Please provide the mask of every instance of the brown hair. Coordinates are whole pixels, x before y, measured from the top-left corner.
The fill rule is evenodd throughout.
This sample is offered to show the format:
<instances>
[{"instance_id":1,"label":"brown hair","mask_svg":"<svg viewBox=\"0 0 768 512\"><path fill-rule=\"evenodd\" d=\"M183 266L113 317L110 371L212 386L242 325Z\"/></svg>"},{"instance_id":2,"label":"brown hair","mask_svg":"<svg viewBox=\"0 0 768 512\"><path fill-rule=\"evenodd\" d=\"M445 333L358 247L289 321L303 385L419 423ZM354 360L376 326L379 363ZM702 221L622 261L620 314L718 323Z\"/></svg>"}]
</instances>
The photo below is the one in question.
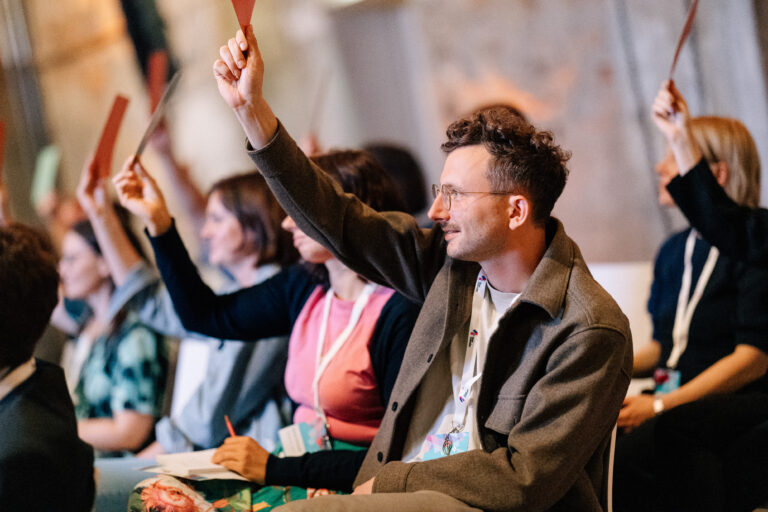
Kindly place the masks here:
<instances>
[{"instance_id":1,"label":"brown hair","mask_svg":"<svg viewBox=\"0 0 768 512\"><path fill-rule=\"evenodd\" d=\"M370 153L360 150L333 150L326 153L309 157L313 162L328 175L341 185L343 191L354 195L363 202L377 211L404 211L406 207L392 178L376 161ZM313 276L327 285L327 272L324 265L312 264L304 264Z\"/></svg>"},{"instance_id":2,"label":"brown hair","mask_svg":"<svg viewBox=\"0 0 768 512\"><path fill-rule=\"evenodd\" d=\"M287 265L296 261L297 257L290 234L281 229L281 223L286 215L269 189L264 178L259 173L254 171L225 178L214 183L208 194L209 199L213 193L218 193L223 206L235 216L244 231L246 242L252 243L254 251L258 253L257 264L277 263L281 265Z\"/></svg>"},{"instance_id":3,"label":"brown hair","mask_svg":"<svg viewBox=\"0 0 768 512\"><path fill-rule=\"evenodd\" d=\"M494 192L522 193L532 201L532 220L542 226L549 216L566 183L568 172L565 164L570 157L570 152L564 150L554 143L552 132L539 131L519 115L514 108L506 106L494 106L463 117L450 125L446 133L448 139L441 147L447 154L460 147L481 144L492 156L486 175Z\"/></svg>"},{"instance_id":4,"label":"brown hair","mask_svg":"<svg viewBox=\"0 0 768 512\"><path fill-rule=\"evenodd\" d=\"M35 345L42 334L58 301L58 291L59 277L57 270L57 258L54 248L46 235L22 224L13 224L7 227L0 227L0 309L0 366L15 367L32 357Z\"/></svg>"},{"instance_id":5,"label":"brown hair","mask_svg":"<svg viewBox=\"0 0 768 512\"><path fill-rule=\"evenodd\" d=\"M691 133L701 150L708 163L713 164L720 162L727 164L729 171L728 179L724 187L727 194L737 203L754 208L759 206L761 173L759 157L755 143L747 128L738 120L729 118L712 116L691 118Z\"/></svg>"},{"instance_id":6,"label":"brown hair","mask_svg":"<svg viewBox=\"0 0 768 512\"><path fill-rule=\"evenodd\" d=\"M339 183L344 191L352 194L377 211L404 211L406 207L397 187L393 179L369 152L360 150L333 150L324 154L312 156L311 160L319 167Z\"/></svg>"}]
</instances>

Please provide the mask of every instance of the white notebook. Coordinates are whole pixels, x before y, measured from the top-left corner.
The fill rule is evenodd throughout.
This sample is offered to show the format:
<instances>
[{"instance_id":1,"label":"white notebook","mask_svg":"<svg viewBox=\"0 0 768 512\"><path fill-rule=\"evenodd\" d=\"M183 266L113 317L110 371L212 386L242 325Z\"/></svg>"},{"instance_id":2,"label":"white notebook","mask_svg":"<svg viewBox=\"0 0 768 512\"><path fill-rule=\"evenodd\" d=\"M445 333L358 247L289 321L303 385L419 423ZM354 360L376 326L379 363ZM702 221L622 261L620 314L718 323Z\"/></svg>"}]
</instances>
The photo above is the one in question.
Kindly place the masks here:
<instances>
[{"instance_id":1,"label":"white notebook","mask_svg":"<svg viewBox=\"0 0 768 512\"><path fill-rule=\"evenodd\" d=\"M211 462L212 456L216 449L170 454L157 455L157 465L142 469L147 472L165 474L196 480L235 480L248 481L246 478L219 465Z\"/></svg>"}]
</instances>

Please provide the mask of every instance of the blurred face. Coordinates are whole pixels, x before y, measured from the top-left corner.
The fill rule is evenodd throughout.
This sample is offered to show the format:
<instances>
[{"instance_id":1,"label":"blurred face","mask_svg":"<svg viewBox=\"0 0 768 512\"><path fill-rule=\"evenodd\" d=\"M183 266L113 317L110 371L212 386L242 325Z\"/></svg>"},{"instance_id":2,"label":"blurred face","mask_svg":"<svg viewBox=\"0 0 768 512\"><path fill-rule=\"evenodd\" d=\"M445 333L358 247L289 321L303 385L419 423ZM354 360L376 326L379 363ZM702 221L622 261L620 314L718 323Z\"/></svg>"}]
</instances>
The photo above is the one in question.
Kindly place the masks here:
<instances>
[{"instance_id":1,"label":"blurred face","mask_svg":"<svg viewBox=\"0 0 768 512\"><path fill-rule=\"evenodd\" d=\"M80 235L73 231L69 231L65 236L62 243L62 256L58 266L64 291L67 298L77 300L86 298L97 291L109 278L109 273L103 258L96 253Z\"/></svg>"},{"instance_id":2,"label":"blurred face","mask_svg":"<svg viewBox=\"0 0 768 512\"><path fill-rule=\"evenodd\" d=\"M302 259L310 263L322 264L333 258L333 254L320 244L305 234L296 225L290 216L286 216L281 225L284 229L292 234L293 238L293 245L298 251Z\"/></svg>"},{"instance_id":3,"label":"blurred face","mask_svg":"<svg viewBox=\"0 0 768 512\"><path fill-rule=\"evenodd\" d=\"M201 237L209 244L209 260L211 264L224 265L235 263L247 253L246 235L236 216L225 207L218 192L214 192L209 196L205 214L205 222L201 231Z\"/></svg>"},{"instance_id":4,"label":"blurred face","mask_svg":"<svg viewBox=\"0 0 768 512\"><path fill-rule=\"evenodd\" d=\"M462 192L491 192L491 186L485 174L491 159L490 153L481 145L459 147L448 154L440 180L440 185L456 192L451 199L450 210L443 203L442 193L437 196L428 213L431 219L442 226L447 244L447 254L453 258L468 261L483 262L503 252L509 232L509 195L469 194L462 194Z\"/></svg>"},{"instance_id":5,"label":"blurred face","mask_svg":"<svg viewBox=\"0 0 768 512\"><path fill-rule=\"evenodd\" d=\"M679 172L674 156L671 149L667 148L665 156L656 166L655 170L659 177L658 188L658 201L660 205L670 207L675 205L674 201L667 191L666 186Z\"/></svg>"}]
</instances>

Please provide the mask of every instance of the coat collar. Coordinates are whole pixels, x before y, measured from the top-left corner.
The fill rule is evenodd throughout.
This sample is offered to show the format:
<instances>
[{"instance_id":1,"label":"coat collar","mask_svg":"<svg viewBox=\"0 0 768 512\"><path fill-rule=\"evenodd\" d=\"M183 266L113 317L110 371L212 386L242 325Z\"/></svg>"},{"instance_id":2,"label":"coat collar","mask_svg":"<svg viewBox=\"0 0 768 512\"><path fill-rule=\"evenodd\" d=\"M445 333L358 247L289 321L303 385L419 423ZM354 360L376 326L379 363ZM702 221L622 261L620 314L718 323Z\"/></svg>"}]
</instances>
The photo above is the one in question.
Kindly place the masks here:
<instances>
[{"instance_id":1,"label":"coat collar","mask_svg":"<svg viewBox=\"0 0 768 512\"><path fill-rule=\"evenodd\" d=\"M520 302L527 302L538 306L545 310L551 318L558 317L563 306L574 261L579 256L578 251L572 241L566 234L562 222L551 216L546 225L547 238L551 239L543 256L533 273L521 295Z\"/></svg>"}]
</instances>

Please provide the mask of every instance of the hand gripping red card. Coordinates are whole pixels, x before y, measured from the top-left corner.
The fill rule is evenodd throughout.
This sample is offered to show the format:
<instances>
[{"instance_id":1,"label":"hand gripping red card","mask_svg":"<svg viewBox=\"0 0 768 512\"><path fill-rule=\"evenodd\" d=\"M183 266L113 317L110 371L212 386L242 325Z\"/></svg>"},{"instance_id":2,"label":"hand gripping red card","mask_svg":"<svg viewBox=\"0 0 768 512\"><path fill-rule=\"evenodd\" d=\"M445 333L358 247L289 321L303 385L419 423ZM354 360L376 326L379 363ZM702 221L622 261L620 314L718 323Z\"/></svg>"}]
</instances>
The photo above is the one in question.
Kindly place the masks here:
<instances>
[{"instance_id":1,"label":"hand gripping red card","mask_svg":"<svg viewBox=\"0 0 768 512\"><path fill-rule=\"evenodd\" d=\"M112 108L107 121L100 138L95 154L95 161L96 165L94 167L99 174L98 178L108 178L111 173L111 167L115 143L120 126L129 101L128 98L121 95L117 95L113 103Z\"/></svg>"},{"instance_id":2,"label":"hand gripping red card","mask_svg":"<svg viewBox=\"0 0 768 512\"><path fill-rule=\"evenodd\" d=\"M148 59L147 68L147 86L150 103L150 114L154 112L162 96L167 77L168 59L168 55L166 51L162 50L158 50L151 53Z\"/></svg>"},{"instance_id":3,"label":"hand gripping red card","mask_svg":"<svg viewBox=\"0 0 768 512\"><path fill-rule=\"evenodd\" d=\"M250 23L255 2L255 0L232 0L233 5L241 28L245 35L246 28Z\"/></svg>"}]
</instances>

